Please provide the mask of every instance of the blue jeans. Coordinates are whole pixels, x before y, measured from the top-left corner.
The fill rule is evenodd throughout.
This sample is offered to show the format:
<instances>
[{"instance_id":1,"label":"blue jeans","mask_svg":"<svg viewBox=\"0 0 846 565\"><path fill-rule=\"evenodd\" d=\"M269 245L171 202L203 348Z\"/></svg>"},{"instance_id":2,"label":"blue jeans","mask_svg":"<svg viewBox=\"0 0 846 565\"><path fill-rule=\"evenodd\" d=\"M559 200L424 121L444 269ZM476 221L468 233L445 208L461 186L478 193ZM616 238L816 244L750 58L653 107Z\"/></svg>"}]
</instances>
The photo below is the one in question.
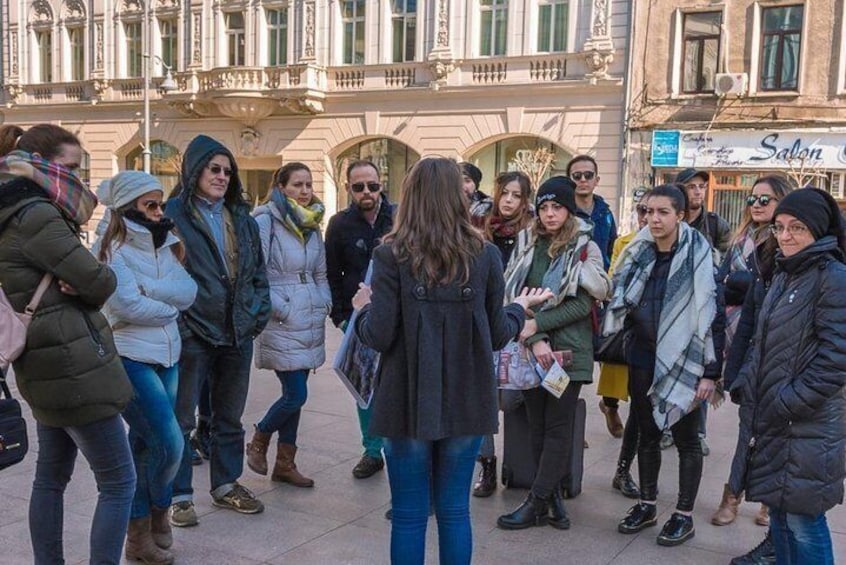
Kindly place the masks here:
<instances>
[{"instance_id":1,"label":"blue jeans","mask_svg":"<svg viewBox=\"0 0 846 565\"><path fill-rule=\"evenodd\" d=\"M805 515L787 513L775 508L770 508L770 531L775 548L777 565L802 565L806 564L823 565L833 565L834 561L831 537L826 518L824 513L814 517Z\"/></svg>"},{"instance_id":2,"label":"blue jeans","mask_svg":"<svg viewBox=\"0 0 846 565\"><path fill-rule=\"evenodd\" d=\"M430 475L438 527L440 564L445 565L469 565L472 557L472 537L469 508L470 489L475 462L482 436L458 436L435 441L425 441L406 438L385 438L385 449L392 499L391 565L423 565L425 558L425 542L430 500Z\"/></svg>"},{"instance_id":3,"label":"blue jeans","mask_svg":"<svg viewBox=\"0 0 846 565\"><path fill-rule=\"evenodd\" d=\"M183 437L174 413L178 382L178 366L166 367L142 363L126 358L121 359L135 391L134 397L122 414L129 426L129 439L138 479L132 509L132 519L141 518L151 514L151 506L166 508L171 504L173 481L178 471L184 446Z\"/></svg>"},{"instance_id":4,"label":"blue jeans","mask_svg":"<svg viewBox=\"0 0 846 565\"><path fill-rule=\"evenodd\" d=\"M93 471L99 493L90 533L90 562L98 564L119 564L129 520L136 479L131 453L123 423L119 414L81 426L58 428L37 424L37 432L39 448L35 476L29 509L29 524L35 565L63 563L63 513L64 493L73 473L77 452L81 451Z\"/></svg>"},{"instance_id":5,"label":"blue jeans","mask_svg":"<svg viewBox=\"0 0 846 565\"><path fill-rule=\"evenodd\" d=\"M183 340L176 408L176 415L183 437L184 446L182 460L173 486L173 502L189 501L193 500L191 452L189 437L195 425L195 413L199 400L199 391L204 379L208 379L211 411L210 466L210 483L212 497L219 498L231 491L243 470L244 446L244 432L241 421L248 393L250 370L252 359L253 343L250 339L237 346L214 346L194 336Z\"/></svg>"},{"instance_id":6,"label":"blue jeans","mask_svg":"<svg viewBox=\"0 0 846 565\"><path fill-rule=\"evenodd\" d=\"M258 431L270 434L278 431L278 443L296 445L297 433L302 409L307 399L307 381L309 370L302 369L291 371L275 371L282 386L282 395L268 410L265 416L257 425Z\"/></svg>"}]
</instances>

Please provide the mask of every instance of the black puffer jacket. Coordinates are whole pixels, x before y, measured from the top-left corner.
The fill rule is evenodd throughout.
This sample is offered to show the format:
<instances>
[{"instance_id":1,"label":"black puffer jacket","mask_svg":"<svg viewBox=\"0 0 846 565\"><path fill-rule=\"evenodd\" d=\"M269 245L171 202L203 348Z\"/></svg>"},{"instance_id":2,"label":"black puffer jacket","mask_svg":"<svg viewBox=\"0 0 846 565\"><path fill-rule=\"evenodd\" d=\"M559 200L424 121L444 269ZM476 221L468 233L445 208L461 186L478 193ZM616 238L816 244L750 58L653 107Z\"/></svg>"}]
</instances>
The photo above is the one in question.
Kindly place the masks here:
<instances>
[{"instance_id":1,"label":"black puffer jacket","mask_svg":"<svg viewBox=\"0 0 846 565\"><path fill-rule=\"evenodd\" d=\"M751 401L753 412L751 419L740 422L754 446L750 451L745 483L747 498L787 512L815 516L842 502L846 472L846 397L844 393L846 358L846 266L834 238L829 236L819 240L793 257L778 259L779 269L763 302L749 359L741 371L734 388L741 390L742 402Z\"/></svg>"}]
</instances>

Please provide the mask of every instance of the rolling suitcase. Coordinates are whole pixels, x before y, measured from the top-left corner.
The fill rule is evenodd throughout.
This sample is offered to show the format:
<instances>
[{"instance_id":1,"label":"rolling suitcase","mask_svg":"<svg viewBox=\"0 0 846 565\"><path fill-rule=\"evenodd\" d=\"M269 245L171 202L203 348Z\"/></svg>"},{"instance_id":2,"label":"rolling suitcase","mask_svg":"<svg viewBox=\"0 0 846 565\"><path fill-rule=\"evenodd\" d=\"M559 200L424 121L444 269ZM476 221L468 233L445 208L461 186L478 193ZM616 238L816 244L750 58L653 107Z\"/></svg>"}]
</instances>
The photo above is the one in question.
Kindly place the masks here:
<instances>
[{"instance_id":1,"label":"rolling suitcase","mask_svg":"<svg viewBox=\"0 0 846 565\"><path fill-rule=\"evenodd\" d=\"M501 480L505 488L530 488L535 476L536 470L529 437L529 427L525 406L522 402L513 407L504 406L503 439L503 450ZM572 498L581 494L583 473L586 408L585 400L580 398L577 403L573 432L570 462L566 465L567 471L562 481L562 486L565 498Z\"/></svg>"}]
</instances>

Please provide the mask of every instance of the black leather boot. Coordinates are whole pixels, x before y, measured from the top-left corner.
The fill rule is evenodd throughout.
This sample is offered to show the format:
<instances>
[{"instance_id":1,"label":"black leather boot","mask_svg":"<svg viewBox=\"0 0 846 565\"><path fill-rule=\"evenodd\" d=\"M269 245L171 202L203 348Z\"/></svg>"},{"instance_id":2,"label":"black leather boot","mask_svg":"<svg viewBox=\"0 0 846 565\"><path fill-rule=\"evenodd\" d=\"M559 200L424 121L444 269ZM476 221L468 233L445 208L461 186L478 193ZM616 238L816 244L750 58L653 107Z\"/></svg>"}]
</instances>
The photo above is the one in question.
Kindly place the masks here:
<instances>
[{"instance_id":1,"label":"black leather boot","mask_svg":"<svg viewBox=\"0 0 846 565\"><path fill-rule=\"evenodd\" d=\"M657 524L657 516L656 505L640 502L631 508L624 519L619 522L618 527L618 532L626 534L632 534L637 533L646 528Z\"/></svg>"},{"instance_id":2,"label":"black leather boot","mask_svg":"<svg viewBox=\"0 0 846 565\"><path fill-rule=\"evenodd\" d=\"M775 550L769 530L763 541L757 546L749 552L741 556L732 559L730 565L767 565L776 563Z\"/></svg>"},{"instance_id":3,"label":"black leather boot","mask_svg":"<svg viewBox=\"0 0 846 565\"><path fill-rule=\"evenodd\" d=\"M618 463L617 469L614 477L612 481L612 487L628 498L636 499L640 498L640 490L632 477L630 472L631 462L621 458Z\"/></svg>"},{"instance_id":4,"label":"black leather boot","mask_svg":"<svg viewBox=\"0 0 846 565\"><path fill-rule=\"evenodd\" d=\"M548 524L558 529L565 530L569 529L571 524L565 508L564 501L560 489L555 489L551 498L549 506L549 519Z\"/></svg>"},{"instance_id":5,"label":"black leather boot","mask_svg":"<svg viewBox=\"0 0 846 565\"><path fill-rule=\"evenodd\" d=\"M674 546L679 545L692 538L695 534L692 517L681 514L675 511L671 517L665 524L657 539L658 544L664 546Z\"/></svg>"},{"instance_id":6,"label":"black leather boot","mask_svg":"<svg viewBox=\"0 0 846 565\"><path fill-rule=\"evenodd\" d=\"M481 470L478 479L473 488L473 496L480 497L490 497L496 490L497 477L496 456L488 458L484 457L479 457L479 461L481 466Z\"/></svg>"},{"instance_id":7,"label":"black leather boot","mask_svg":"<svg viewBox=\"0 0 846 565\"><path fill-rule=\"evenodd\" d=\"M510 514L503 515L498 518L497 523L498 527L509 530L523 529L535 526L542 526L548 524L549 500L538 497L531 492L520 506Z\"/></svg>"}]
</instances>

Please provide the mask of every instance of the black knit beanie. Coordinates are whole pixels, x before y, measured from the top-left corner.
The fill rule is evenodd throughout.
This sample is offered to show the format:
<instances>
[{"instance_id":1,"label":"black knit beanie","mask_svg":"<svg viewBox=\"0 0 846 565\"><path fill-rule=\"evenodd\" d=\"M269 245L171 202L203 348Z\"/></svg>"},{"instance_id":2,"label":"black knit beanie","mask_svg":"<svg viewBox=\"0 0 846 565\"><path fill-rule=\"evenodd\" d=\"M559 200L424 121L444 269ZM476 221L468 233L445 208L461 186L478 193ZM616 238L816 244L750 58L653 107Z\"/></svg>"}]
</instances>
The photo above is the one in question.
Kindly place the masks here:
<instances>
[{"instance_id":1,"label":"black knit beanie","mask_svg":"<svg viewBox=\"0 0 846 565\"><path fill-rule=\"evenodd\" d=\"M471 163L467 162L463 162L458 164L461 168L463 175L467 176L472 179L475 185L478 191L483 176L482 171L477 167Z\"/></svg>"},{"instance_id":2,"label":"black knit beanie","mask_svg":"<svg viewBox=\"0 0 846 565\"><path fill-rule=\"evenodd\" d=\"M791 192L778 203L773 218L774 222L779 214L790 214L806 225L816 240L828 235L840 236L843 230L839 208L836 202L829 193L816 188L806 187Z\"/></svg>"},{"instance_id":3,"label":"black knit beanie","mask_svg":"<svg viewBox=\"0 0 846 565\"><path fill-rule=\"evenodd\" d=\"M575 199L575 184L569 177L563 176L553 176L542 183L538 190L535 203L536 210L545 202L551 200L567 208L571 214L576 214L578 210Z\"/></svg>"}]
</instances>

